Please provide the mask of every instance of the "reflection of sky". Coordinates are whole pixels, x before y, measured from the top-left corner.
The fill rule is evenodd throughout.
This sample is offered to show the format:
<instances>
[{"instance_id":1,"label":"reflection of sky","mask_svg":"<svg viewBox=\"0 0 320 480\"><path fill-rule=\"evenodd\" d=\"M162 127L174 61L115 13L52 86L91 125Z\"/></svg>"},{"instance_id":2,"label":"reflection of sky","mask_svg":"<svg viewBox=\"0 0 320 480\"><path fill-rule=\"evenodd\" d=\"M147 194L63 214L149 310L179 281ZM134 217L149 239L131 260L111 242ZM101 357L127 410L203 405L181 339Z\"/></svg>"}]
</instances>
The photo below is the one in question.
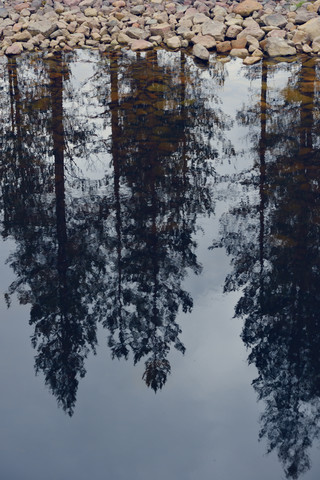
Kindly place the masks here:
<instances>
[{"instance_id":1,"label":"reflection of sky","mask_svg":"<svg viewBox=\"0 0 320 480\"><path fill-rule=\"evenodd\" d=\"M196 303L192 314L180 316L178 320L183 330L182 338L187 348L186 355L172 354L172 374L163 390L156 395L141 380L142 366L133 367L130 362L111 360L109 351L105 346L105 332L100 332L100 345L97 356L90 356L87 362L87 375L80 383L77 406L71 419L56 407L56 401L46 389L42 378L33 375L33 350L28 340L32 329L27 325L28 309L15 305L4 312L1 326L1 428L0 453L2 477L7 480L64 480L68 478L101 480L106 478L124 480L129 478L139 480L211 479L228 480L234 478L244 480L258 478L264 480L284 478L281 469L274 455L264 456L264 444L258 444L258 406L250 383L255 374L254 369L246 366L246 353L240 338L241 321L232 319L234 304L238 295L221 295L221 286L228 269L228 260L221 250L210 252L207 248L210 243L210 220L206 220L209 235L199 237L199 259L204 265L203 274L187 281ZM9 268L4 266L1 277L1 292L5 290L12 276ZM320 465L316 465L304 478L310 480L317 479ZM7 242L4 247L3 259L9 251Z\"/></svg>"},{"instance_id":2,"label":"reflection of sky","mask_svg":"<svg viewBox=\"0 0 320 480\"><path fill-rule=\"evenodd\" d=\"M98 355L89 357L86 363L87 375L79 384L78 399L74 415L71 419L57 408L55 398L47 391L41 376L35 378L33 369L34 351L29 343L32 329L28 324L28 308L14 304L7 310L2 297L13 277L12 271L4 263L14 245L8 241L1 244L0 298L2 314L0 325L0 381L3 389L0 398L0 478L7 480L89 480L151 480L257 480L279 480L285 477L274 453L269 456L264 455L266 445L257 443L259 428L259 406L250 383L256 374L255 369L246 365L247 353L240 338L242 321L232 318L235 304L239 294L222 294L222 287L229 269L229 260L222 249L208 250L213 238L217 238L219 216L227 209L226 204L217 202L216 216L201 222L206 234L198 233L198 258L203 266L202 276L187 278L185 286L195 301L192 314L179 315L178 321L183 331L181 338L187 349L185 356L173 352L171 356L172 374L163 390L156 395L142 382L143 365L133 367L130 361L112 361L106 343L106 331L100 331ZM231 62L222 100L228 114L234 112L248 95L248 81L243 76L238 85L238 97L231 97L233 77L238 72L239 62ZM303 478L307 480L319 480L320 462L314 453L313 467ZM237 141L242 138L245 129L232 129L230 135ZM229 164L222 173L229 173L237 164ZM247 168L251 160L246 156L247 165L241 164L241 168ZM79 82L84 80L81 76L77 76ZM91 73L89 68L83 75Z\"/></svg>"}]
</instances>

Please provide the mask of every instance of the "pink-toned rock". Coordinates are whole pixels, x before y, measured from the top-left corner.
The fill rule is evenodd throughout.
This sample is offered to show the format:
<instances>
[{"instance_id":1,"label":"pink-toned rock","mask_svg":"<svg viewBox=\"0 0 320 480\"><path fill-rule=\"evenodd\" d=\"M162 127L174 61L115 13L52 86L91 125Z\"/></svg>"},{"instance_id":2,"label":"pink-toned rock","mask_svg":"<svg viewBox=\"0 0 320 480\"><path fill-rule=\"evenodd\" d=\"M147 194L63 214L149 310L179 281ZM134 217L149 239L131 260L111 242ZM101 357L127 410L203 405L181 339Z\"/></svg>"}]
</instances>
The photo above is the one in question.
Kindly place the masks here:
<instances>
[{"instance_id":1,"label":"pink-toned rock","mask_svg":"<svg viewBox=\"0 0 320 480\"><path fill-rule=\"evenodd\" d=\"M271 30L267 35L267 37L278 38L285 38L287 32L283 30Z\"/></svg>"},{"instance_id":2,"label":"pink-toned rock","mask_svg":"<svg viewBox=\"0 0 320 480\"><path fill-rule=\"evenodd\" d=\"M153 48L153 44L145 40L139 39L137 40L133 40L131 44L131 50L134 51L141 51L151 49Z\"/></svg>"},{"instance_id":3,"label":"pink-toned rock","mask_svg":"<svg viewBox=\"0 0 320 480\"><path fill-rule=\"evenodd\" d=\"M14 8L17 12L21 12L24 9L28 9L30 7L30 3L26 2L25 3L21 3L14 6Z\"/></svg>"},{"instance_id":4,"label":"pink-toned rock","mask_svg":"<svg viewBox=\"0 0 320 480\"><path fill-rule=\"evenodd\" d=\"M239 14L243 17L247 17L255 11L261 10L263 7L260 3L255 0L244 0L244 1L235 6L234 5L233 11L234 13Z\"/></svg>"},{"instance_id":5,"label":"pink-toned rock","mask_svg":"<svg viewBox=\"0 0 320 480\"><path fill-rule=\"evenodd\" d=\"M150 27L150 31L151 35L161 35L162 38L164 38L172 29L170 24L166 23L162 23L162 24L153 25Z\"/></svg>"},{"instance_id":6,"label":"pink-toned rock","mask_svg":"<svg viewBox=\"0 0 320 480\"><path fill-rule=\"evenodd\" d=\"M200 44L202 45L209 50L215 47L216 46L216 42L214 38L212 36L208 35L200 35L200 34L193 37L192 36L191 42L194 44Z\"/></svg>"},{"instance_id":7,"label":"pink-toned rock","mask_svg":"<svg viewBox=\"0 0 320 480\"><path fill-rule=\"evenodd\" d=\"M121 0L116 0L118 1L115 1L111 4L115 7L118 8L125 7L126 5L125 1Z\"/></svg>"},{"instance_id":8,"label":"pink-toned rock","mask_svg":"<svg viewBox=\"0 0 320 480\"><path fill-rule=\"evenodd\" d=\"M23 24L24 23L17 23L13 25L12 28L13 32L15 32L16 33L21 31Z\"/></svg>"},{"instance_id":9,"label":"pink-toned rock","mask_svg":"<svg viewBox=\"0 0 320 480\"><path fill-rule=\"evenodd\" d=\"M22 53L23 49L22 43L16 42L14 43L6 49L5 54L8 55L18 55Z\"/></svg>"},{"instance_id":10,"label":"pink-toned rock","mask_svg":"<svg viewBox=\"0 0 320 480\"><path fill-rule=\"evenodd\" d=\"M184 15L185 18L190 17L192 17L198 13L198 10L196 9L197 8L191 7L187 9Z\"/></svg>"},{"instance_id":11,"label":"pink-toned rock","mask_svg":"<svg viewBox=\"0 0 320 480\"><path fill-rule=\"evenodd\" d=\"M80 0L64 0L64 4L70 7L80 5L78 4L82 1Z\"/></svg>"}]
</instances>

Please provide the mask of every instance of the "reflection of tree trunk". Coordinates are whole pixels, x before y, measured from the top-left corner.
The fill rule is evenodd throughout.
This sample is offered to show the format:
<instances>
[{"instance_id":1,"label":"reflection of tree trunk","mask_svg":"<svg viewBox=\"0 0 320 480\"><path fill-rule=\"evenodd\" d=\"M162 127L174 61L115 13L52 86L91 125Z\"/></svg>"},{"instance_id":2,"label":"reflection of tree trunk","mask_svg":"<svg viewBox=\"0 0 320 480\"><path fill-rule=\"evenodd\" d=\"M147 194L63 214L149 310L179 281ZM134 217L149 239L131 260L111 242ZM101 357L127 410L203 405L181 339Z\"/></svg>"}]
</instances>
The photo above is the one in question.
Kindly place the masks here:
<instances>
[{"instance_id":1,"label":"reflection of tree trunk","mask_svg":"<svg viewBox=\"0 0 320 480\"><path fill-rule=\"evenodd\" d=\"M186 204L185 195L188 189L187 180L187 171L188 167L187 160L187 144L186 133L187 129L185 124L187 113L185 110L186 93L186 89L185 87L186 83L185 74L185 63L186 61L184 52L180 52L180 88L181 96L180 100L181 116L183 120L184 125L183 125L182 148L182 153L181 151L182 159L182 167L183 183L183 187L182 185L184 195L183 208L183 221L182 228L184 232L188 228L186 227L185 206ZM186 252L183 247L182 254L182 266L184 267L187 263Z\"/></svg>"},{"instance_id":2,"label":"reflection of tree trunk","mask_svg":"<svg viewBox=\"0 0 320 480\"><path fill-rule=\"evenodd\" d=\"M17 156L20 164L22 160L22 144L21 121L21 102L18 82L17 65L15 57L9 59L7 63L9 82L9 89L11 112L11 118L12 130L15 135L16 132L16 143L15 141Z\"/></svg>"},{"instance_id":3,"label":"reflection of tree trunk","mask_svg":"<svg viewBox=\"0 0 320 480\"><path fill-rule=\"evenodd\" d=\"M57 234L58 250L57 267L59 278L60 300L63 311L66 302L67 274L67 235L65 197L64 160L64 139L63 116L63 81L61 63L61 54L58 54L57 62L50 62L50 67L49 71L51 98L52 122L53 149L55 165L55 184L56 206L56 214Z\"/></svg>"},{"instance_id":4,"label":"reflection of tree trunk","mask_svg":"<svg viewBox=\"0 0 320 480\"><path fill-rule=\"evenodd\" d=\"M302 64L299 80L299 91L302 95L302 100L300 106L300 149L303 149L303 154L306 155L312 150L312 133L313 119L314 101L314 85L316 77L315 65L309 66ZM313 88L310 88L311 85Z\"/></svg>"},{"instance_id":5,"label":"reflection of tree trunk","mask_svg":"<svg viewBox=\"0 0 320 480\"><path fill-rule=\"evenodd\" d=\"M121 138L121 134L119 124L119 97L118 74L118 66L117 57L111 54L110 61L111 100L110 106L111 114L112 147L112 156L114 172L114 190L115 204L116 222L117 244L117 258L118 280L118 300L117 298L120 327L120 340L123 341L123 326L121 321L122 307L122 226L121 211L120 188L120 163L121 161L119 147L119 143Z\"/></svg>"},{"instance_id":6,"label":"reflection of tree trunk","mask_svg":"<svg viewBox=\"0 0 320 480\"><path fill-rule=\"evenodd\" d=\"M261 296L262 294L262 287L264 252L265 217L265 206L266 196L265 192L266 170L265 160L266 144L266 113L267 103L266 105L267 97L267 81L268 69L266 61L263 58L262 63L260 105L261 105L260 118L260 136L259 149L260 171L260 181L259 185L260 201L259 211L260 215L259 247L260 265Z\"/></svg>"}]
</instances>

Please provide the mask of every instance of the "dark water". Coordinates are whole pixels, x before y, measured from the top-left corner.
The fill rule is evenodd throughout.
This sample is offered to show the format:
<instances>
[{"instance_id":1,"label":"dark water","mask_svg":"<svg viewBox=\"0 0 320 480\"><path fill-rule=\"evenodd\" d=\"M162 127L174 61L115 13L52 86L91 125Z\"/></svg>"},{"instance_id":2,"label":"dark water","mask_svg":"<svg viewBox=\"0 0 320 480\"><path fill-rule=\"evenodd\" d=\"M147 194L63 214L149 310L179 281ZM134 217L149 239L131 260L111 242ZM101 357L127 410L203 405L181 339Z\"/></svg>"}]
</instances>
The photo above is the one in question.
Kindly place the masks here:
<instances>
[{"instance_id":1,"label":"dark water","mask_svg":"<svg viewBox=\"0 0 320 480\"><path fill-rule=\"evenodd\" d=\"M216 62L205 68L181 53L158 52L122 57L85 52L44 60L36 56L2 60L0 86L1 325L0 474L3 480L127 479L142 480L232 480L302 478L319 479L320 355L320 203L319 104L320 74L317 62L304 57L287 64L267 62L248 68L236 60L226 65Z\"/></svg>"}]
</instances>

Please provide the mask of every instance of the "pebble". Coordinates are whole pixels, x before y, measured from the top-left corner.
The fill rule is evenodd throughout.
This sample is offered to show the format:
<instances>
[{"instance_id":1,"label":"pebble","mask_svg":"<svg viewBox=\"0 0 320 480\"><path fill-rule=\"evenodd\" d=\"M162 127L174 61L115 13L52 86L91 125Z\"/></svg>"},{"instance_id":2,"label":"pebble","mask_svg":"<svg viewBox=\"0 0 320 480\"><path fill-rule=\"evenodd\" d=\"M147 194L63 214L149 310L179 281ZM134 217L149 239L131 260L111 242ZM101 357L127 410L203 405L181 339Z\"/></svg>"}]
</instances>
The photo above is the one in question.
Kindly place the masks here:
<instances>
[{"instance_id":1,"label":"pebble","mask_svg":"<svg viewBox=\"0 0 320 480\"><path fill-rule=\"evenodd\" d=\"M208 62L211 55L215 52L226 62L232 57L242 58L245 65L251 65L261 60L263 56L277 57L295 55L297 51L309 55L320 55L320 0L311 3L307 2L298 7L296 0L284 0L277 3L266 0L244 0L239 2L235 0L218 1L214 0L200 0L193 3L189 0L151 0L144 2L140 0L75 0L45 1L40 0L24 1L9 0L0 7L0 55L19 55L24 52L44 50L47 58L56 50L70 51L75 48L97 48L102 52L111 49L119 51L130 49L134 51L141 51L161 47L175 50L186 49L203 62Z\"/></svg>"}]
</instances>

